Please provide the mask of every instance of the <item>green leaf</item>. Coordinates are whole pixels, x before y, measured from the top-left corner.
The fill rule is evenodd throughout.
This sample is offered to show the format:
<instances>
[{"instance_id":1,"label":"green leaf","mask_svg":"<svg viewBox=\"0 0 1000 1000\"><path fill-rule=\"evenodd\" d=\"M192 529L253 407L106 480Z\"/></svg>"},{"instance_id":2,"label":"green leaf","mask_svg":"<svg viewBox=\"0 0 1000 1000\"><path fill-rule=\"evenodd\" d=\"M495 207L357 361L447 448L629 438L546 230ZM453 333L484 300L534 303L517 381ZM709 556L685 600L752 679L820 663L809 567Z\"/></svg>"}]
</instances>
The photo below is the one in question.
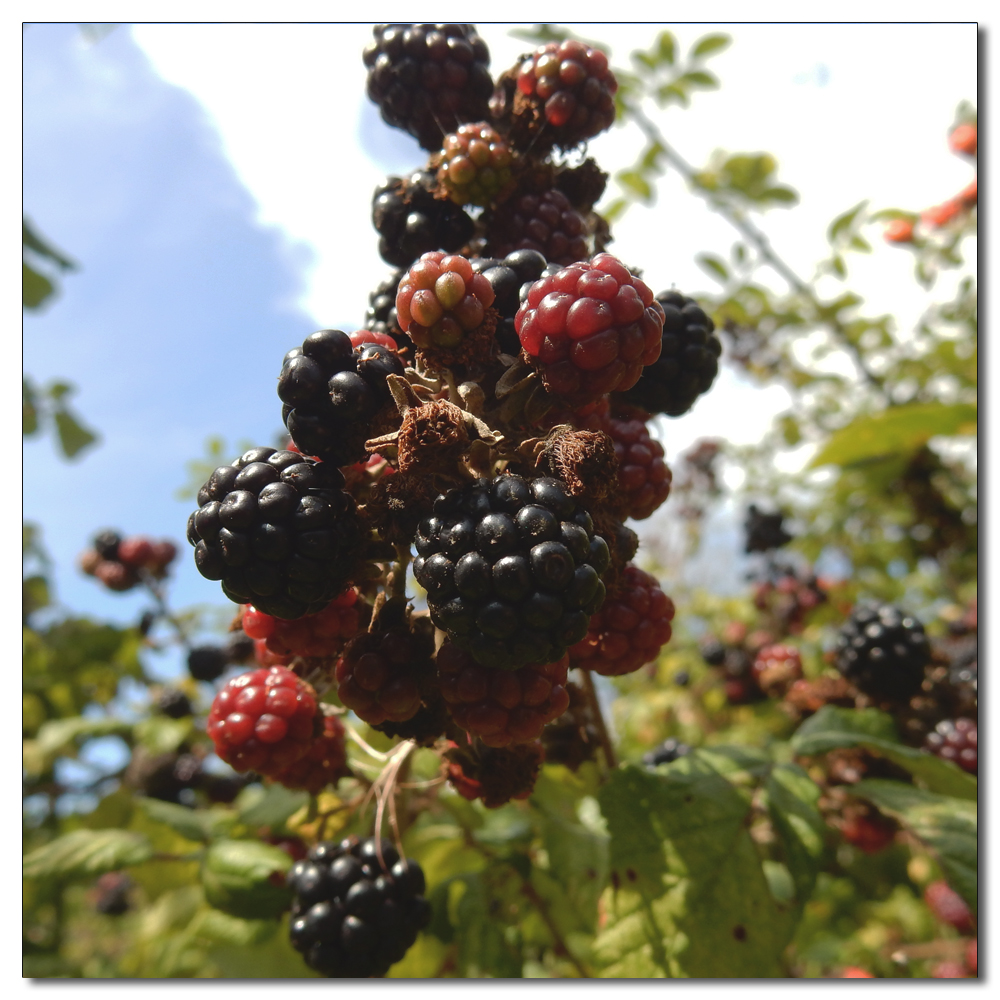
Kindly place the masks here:
<instances>
[{"instance_id":1,"label":"green leaf","mask_svg":"<svg viewBox=\"0 0 1000 1000\"><path fill-rule=\"evenodd\" d=\"M39 430L37 393L33 382L28 378L23 376L22 383L22 434L29 437Z\"/></svg>"},{"instance_id":2,"label":"green leaf","mask_svg":"<svg viewBox=\"0 0 1000 1000\"><path fill-rule=\"evenodd\" d=\"M977 807L975 803L935 794L893 781L869 779L851 786L851 791L873 803L882 811L892 816L935 853L949 883L962 897L975 914L978 907L978 858Z\"/></svg>"},{"instance_id":3,"label":"green leaf","mask_svg":"<svg viewBox=\"0 0 1000 1000\"><path fill-rule=\"evenodd\" d=\"M233 916L248 919L265 919L277 916L288 906L292 895L291 890L285 886L283 877L292 863L290 856L278 848L257 841L224 839L216 841L209 846L202 863L201 877L206 899L213 906Z\"/></svg>"},{"instance_id":4,"label":"green leaf","mask_svg":"<svg viewBox=\"0 0 1000 1000\"><path fill-rule=\"evenodd\" d=\"M308 792L290 790L275 782L262 789L249 790L242 794L238 804L240 822L252 828L264 827L279 828L293 815L310 801Z\"/></svg>"},{"instance_id":5,"label":"green leaf","mask_svg":"<svg viewBox=\"0 0 1000 1000\"><path fill-rule=\"evenodd\" d=\"M690 100L685 89L677 83L671 83L660 86L654 94L658 104L662 107L675 102L679 104L683 107L689 106Z\"/></svg>"},{"instance_id":6,"label":"green leaf","mask_svg":"<svg viewBox=\"0 0 1000 1000\"><path fill-rule=\"evenodd\" d=\"M846 467L886 455L898 456L914 452L935 435L974 435L977 430L977 405L964 403L948 404L935 402L927 404L910 404L890 408L878 414L860 417L832 434L810 463L811 469L830 464Z\"/></svg>"},{"instance_id":7,"label":"green leaf","mask_svg":"<svg viewBox=\"0 0 1000 1000\"><path fill-rule=\"evenodd\" d=\"M673 65L675 59L676 45L676 40L672 33L668 31L664 31L659 34L656 43L657 49L660 62L668 66Z\"/></svg>"},{"instance_id":8,"label":"green leaf","mask_svg":"<svg viewBox=\"0 0 1000 1000\"><path fill-rule=\"evenodd\" d=\"M729 272L721 258L715 255L704 253L696 255L696 261L704 270L724 283L729 280Z\"/></svg>"},{"instance_id":9,"label":"green leaf","mask_svg":"<svg viewBox=\"0 0 1000 1000\"><path fill-rule=\"evenodd\" d=\"M33 228L25 217L22 221L22 247L50 260L63 270L70 270L75 268L76 264L69 258L45 241Z\"/></svg>"},{"instance_id":10,"label":"green leaf","mask_svg":"<svg viewBox=\"0 0 1000 1000\"><path fill-rule=\"evenodd\" d=\"M925 751L909 747L899 743L891 717L876 709L847 709L828 705L804 722L792 738L792 750L799 755L808 756L827 752L837 748L860 746L876 752L908 771L931 791L967 800L976 800L978 793L977 779L951 762Z\"/></svg>"},{"instance_id":11,"label":"green leaf","mask_svg":"<svg viewBox=\"0 0 1000 1000\"><path fill-rule=\"evenodd\" d=\"M849 247L857 252L868 253L872 253L872 246L868 241L859 235L855 235L850 239Z\"/></svg>"},{"instance_id":12,"label":"green leaf","mask_svg":"<svg viewBox=\"0 0 1000 1000\"><path fill-rule=\"evenodd\" d=\"M810 898L823 855L826 826L817 807L821 790L802 768L792 764L782 764L775 767L767 778L764 785L769 814L784 854L795 900L802 906Z\"/></svg>"},{"instance_id":13,"label":"green leaf","mask_svg":"<svg viewBox=\"0 0 1000 1000\"><path fill-rule=\"evenodd\" d=\"M48 606L51 602L50 590L47 579L41 575L31 575L22 579L22 600L23 604L22 611L23 615L28 616L41 608Z\"/></svg>"},{"instance_id":14,"label":"green leaf","mask_svg":"<svg viewBox=\"0 0 1000 1000\"><path fill-rule=\"evenodd\" d=\"M124 735L131 732L131 726L119 719L107 717L95 718L77 716L64 719L50 720L41 726L34 740L25 741L25 768L30 774L39 775L49 768L57 757L75 754L75 744L78 739L112 735Z\"/></svg>"},{"instance_id":15,"label":"green leaf","mask_svg":"<svg viewBox=\"0 0 1000 1000\"><path fill-rule=\"evenodd\" d=\"M730 36L723 34L712 34L703 37L697 41L691 51L691 58L701 58L720 51L726 48L730 45L732 40Z\"/></svg>"},{"instance_id":16,"label":"green leaf","mask_svg":"<svg viewBox=\"0 0 1000 1000\"><path fill-rule=\"evenodd\" d=\"M621 185L634 194L641 202L651 202L653 195L652 187L642 174L635 170L625 170L618 173L615 178Z\"/></svg>"},{"instance_id":17,"label":"green leaf","mask_svg":"<svg viewBox=\"0 0 1000 1000\"><path fill-rule=\"evenodd\" d=\"M50 280L23 261L22 280L22 300L24 308L37 309L55 293L55 287Z\"/></svg>"},{"instance_id":18,"label":"green leaf","mask_svg":"<svg viewBox=\"0 0 1000 1000\"><path fill-rule=\"evenodd\" d=\"M598 795L611 834L610 859L612 887L602 896L607 922L595 942L594 953L604 977L641 978L684 977L774 977L784 975L780 957L792 934L791 909L774 901L746 824L750 802L696 752L652 773L628 764L613 772Z\"/></svg>"},{"instance_id":19,"label":"green leaf","mask_svg":"<svg viewBox=\"0 0 1000 1000\"><path fill-rule=\"evenodd\" d=\"M797 193L792 188L782 185L778 185L765 188L758 197L762 201L767 201L776 202L780 204L791 205L797 203L798 199Z\"/></svg>"},{"instance_id":20,"label":"green leaf","mask_svg":"<svg viewBox=\"0 0 1000 1000\"><path fill-rule=\"evenodd\" d=\"M97 875L145 862L152 857L153 851L148 839L140 834L115 829L95 830L80 829L73 831L30 853L23 860L23 873L26 878L55 877L65 879Z\"/></svg>"},{"instance_id":21,"label":"green leaf","mask_svg":"<svg viewBox=\"0 0 1000 1000\"><path fill-rule=\"evenodd\" d=\"M236 819L234 811L223 809L193 809L154 798L140 797L135 801L151 820L167 825L186 839L197 842L207 842L215 836L232 826Z\"/></svg>"},{"instance_id":22,"label":"green leaf","mask_svg":"<svg viewBox=\"0 0 1000 1000\"><path fill-rule=\"evenodd\" d=\"M868 204L868 200L863 200L851 209L837 217L833 221L829 226L827 235L829 243L833 244L842 233L849 229L858 215Z\"/></svg>"},{"instance_id":23,"label":"green leaf","mask_svg":"<svg viewBox=\"0 0 1000 1000\"><path fill-rule=\"evenodd\" d=\"M212 941L243 948L247 948L265 941L273 935L279 926L277 920L248 920L232 916L214 908L206 908L198 913L191 924L190 933L207 938Z\"/></svg>"},{"instance_id":24,"label":"green leaf","mask_svg":"<svg viewBox=\"0 0 1000 1000\"><path fill-rule=\"evenodd\" d=\"M171 753L177 750L183 742L191 736L193 728L193 722L191 718L172 719L164 716L152 716L137 723L134 730L136 739L153 754Z\"/></svg>"},{"instance_id":25,"label":"green leaf","mask_svg":"<svg viewBox=\"0 0 1000 1000\"><path fill-rule=\"evenodd\" d=\"M80 424L76 417L63 405L54 410L53 416L61 449L66 458L72 458L87 447L95 443L98 439L94 433Z\"/></svg>"},{"instance_id":26,"label":"green leaf","mask_svg":"<svg viewBox=\"0 0 1000 1000\"><path fill-rule=\"evenodd\" d=\"M676 82L681 86L685 85L705 89L713 89L718 88L719 84L718 79L713 74L702 71L692 71L684 73Z\"/></svg>"}]
</instances>

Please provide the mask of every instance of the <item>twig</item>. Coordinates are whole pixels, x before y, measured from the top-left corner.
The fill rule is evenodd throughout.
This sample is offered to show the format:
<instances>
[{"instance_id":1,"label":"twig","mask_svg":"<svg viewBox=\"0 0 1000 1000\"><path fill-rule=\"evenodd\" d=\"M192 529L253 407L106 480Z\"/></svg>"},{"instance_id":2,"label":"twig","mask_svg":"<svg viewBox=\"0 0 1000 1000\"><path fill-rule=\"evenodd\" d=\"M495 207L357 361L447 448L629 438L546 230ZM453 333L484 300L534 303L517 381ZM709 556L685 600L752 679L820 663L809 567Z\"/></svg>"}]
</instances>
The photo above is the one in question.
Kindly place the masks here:
<instances>
[{"instance_id":1,"label":"twig","mask_svg":"<svg viewBox=\"0 0 1000 1000\"><path fill-rule=\"evenodd\" d=\"M582 666L580 670L583 677L584 687L590 709L599 733L608 768L613 770L617 765L617 760L606 724L601 709L595 686L590 671Z\"/></svg>"}]
</instances>

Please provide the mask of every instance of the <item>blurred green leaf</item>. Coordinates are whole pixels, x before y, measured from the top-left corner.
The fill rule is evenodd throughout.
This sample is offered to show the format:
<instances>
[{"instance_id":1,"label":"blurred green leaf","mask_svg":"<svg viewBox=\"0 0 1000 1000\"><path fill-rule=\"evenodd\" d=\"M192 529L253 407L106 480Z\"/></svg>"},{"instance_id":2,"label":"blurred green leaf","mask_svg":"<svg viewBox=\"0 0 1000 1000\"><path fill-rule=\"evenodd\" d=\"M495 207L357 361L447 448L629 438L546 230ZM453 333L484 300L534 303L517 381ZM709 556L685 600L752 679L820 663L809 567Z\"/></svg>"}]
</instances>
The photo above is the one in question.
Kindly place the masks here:
<instances>
[{"instance_id":1,"label":"blurred green leaf","mask_svg":"<svg viewBox=\"0 0 1000 1000\"><path fill-rule=\"evenodd\" d=\"M877 414L861 416L834 433L809 463L811 468L832 464L844 467L885 455L908 454L914 452L932 437L975 434L977 429L977 406L973 404L948 404L936 402L925 404L910 404L891 408Z\"/></svg>"},{"instance_id":2,"label":"blurred green leaf","mask_svg":"<svg viewBox=\"0 0 1000 1000\"><path fill-rule=\"evenodd\" d=\"M660 61L664 64L669 66L674 64L676 49L676 41L674 35L668 31L662 31L657 38L656 45Z\"/></svg>"},{"instance_id":3,"label":"blurred green leaf","mask_svg":"<svg viewBox=\"0 0 1000 1000\"><path fill-rule=\"evenodd\" d=\"M185 740L191 736L193 729L193 723L191 718L172 719L165 716L151 716L140 721L134 726L135 738L154 755L175 752Z\"/></svg>"},{"instance_id":4,"label":"blurred green leaf","mask_svg":"<svg viewBox=\"0 0 1000 1000\"><path fill-rule=\"evenodd\" d=\"M28 377L23 377L22 382L22 435L30 436L38 432L39 428L37 400L37 393L33 383Z\"/></svg>"},{"instance_id":5,"label":"blurred green leaf","mask_svg":"<svg viewBox=\"0 0 1000 1000\"><path fill-rule=\"evenodd\" d=\"M710 34L700 39L694 46L691 51L692 58L702 58L725 49L730 45L732 40L730 36L723 34Z\"/></svg>"},{"instance_id":6,"label":"blurred green leaf","mask_svg":"<svg viewBox=\"0 0 1000 1000\"><path fill-rule=\"evenodd\" d=\"M830 225L827 234L828 240L831 244L835 243L840 235L850 229L850 228L857 217L868 204L867 199L860 202L855 206L834 219Z\"/></svg>"},{"instance_id":7,"label":"blurred green leaf","mask_svg":"<svg viewBox=\"0 0 1000 1000\"><path fill-rule=\"evenodd\" d=\"M245 789L237 803L240 822L252 828L265 827L276 829L282 827L287 820L308 803L310 795L304 791L294 791L274 782L263 788Z\"/></svg>"},{"instance_id":8,"label":"blurred green leaf","mask_svg":"<svg viewBox=\"0 0 1000 1000\"><path fill-rule=\"evenodd\" d=\"M101 736L130 734L132 728L130 724L113 717L74 717L47 721L41 726L35 739L24 743L24 767L30 773L37 775L49 769L57 757L76 754L76 740Z\"/></svg>"},{"instance_id":9,"label":"blurred green leaf","mask_svg":"<svg viewBox=\"0 0 1000 1000\"><path fill-rule=\"evenodd\" d=\"M62 452L68 458L74 458L84 449L98 441L97 435L79 423L78 419L63 405L54 410L52 414Z\"/></svg>"},{"instance_id":10,"label":"blurred green leaf","mask_svg":"<svg viewBox=\"0 0 1000 1000\"><path fill-rule=\"evenodd\" d=\"M978 907L978 858L977 803L925 791L897 782L869 778L850 787L853 793L870 801L882 811L892 816L935 853L949 883L963 898L975 914Z\"/></svg>"},{"instance_id":11,"label":"blurred green leaf","mask_svg":"<svg viewBox=\"0 0 1000 1000\"><path fill-rule=\"evenodd\" d=\"M55 288L52 282L46 277L23 261L22 268L22 299L24 307L34 309L38 308L54 294Z\"/></svg>"},{"instance_id":12,"label":"blurred green leaf","mask_svg":"<svg viewBox=\"0 0 1000 1000\"><path fill-rule=\"evenodd\" d=\"M719 85L718 79L713 74L703 71L692 71L682 74L677 83L682 86L684 85L706 89L716 89Z\"/></svg>"},{"instance_id":13,"label":"blurred green leaf","mask_svg":"<svg viewBox=\"0 0 1000 1000\"><path fill-rule=\"evenodd\" d=\"M213 906L233 916L248 919L265 919L277 916L287 907L291 899L291 890L285 886L283 876L292 864L291 857L280 849L257 841L224 839L216 841L209 846L202 863L202 883L207 901Z\"/></svg>"},{"instance_id":14,"label":"blurred green leaf","mask_svg":"<svg viewBox=\"0 0 1000 1000\"><path fill-rule=\"evenodd\" d=\"M258 920L248 920L232 916L214 908L205 908L196 915L189 929L189 933L221 943L245 949L268 940L278 929L279 923L276 919Z\"/></svg>"},{"instance_id":15,"label":"blurred green leaf","mask_svg":"<svg viewBox=\"0 0 1000 1000\"><path fill-rule=\"evenodd\" d=\"M782 764L775 767L767 777L764 786L769 814L785 856L788 871L794 887L794 897L800 907L809 900L823 857L826 825L817 807L821 790L803 769L793 764Z\"/></svg>"},{"instance_id":16,"label":"blurred green leaf","mask_svg":"<svg viewBox=\"0 0 1000 1000\"><path fill-rule=\"evenodd\" d=\"M633 194L641 201L645 203L651 202L653 195L652 187L642 174L635 170L626 170L619 172L616 176L616 180Z\"/></svg>"},{"instance_id":17,"label":"blurred green leaf","mask_svg":"<svg viewBox=\"0 0 1000 1000\"><path fill-rule=\"evenodd\" d=\"M59 251L46 241L33 227L25 217L22 221L22 241L23 247L55 263L61 270L73 270L77 265L69 257Z\"/></svg>"},{"instance_id":18,"label":"blurred green leaf","mask_svg":"<svg viewBox=\"0 0 1000 1000\"><path fill-rule=\"evenodd\" d=\"M196 842L206 842L223 833L236 822L235 811L224 809L194 809L150 797L139 797L136 802L149 818L156 822L163 823L187 839Z\"/></svg>"},{"instance_id":19,"label":"blurred green leaf","mask_svg":"<svg viewBox=\"0 0 1000 1000\"><path fill-rule=\"evenodd\" d=\"M704 270L725 284L730 278L729 272L724 263L718 256L706 253L701 253L696 256L696 261Z\"/></svg>"},{"instance_id":20,"label":"blurred green leaf","mask_svg":"<svg viewBox=\"0 0 1000 1000\"><path fill-rule=\"evenodd\" d=\"M153 851L148 839L139 834L116 829L96 830L81 829L73 831L30 853L23 860L23 876L29 878L52 877L65 879L96 875L145 862L152 856Z\"/></svg>"}]
</instances>

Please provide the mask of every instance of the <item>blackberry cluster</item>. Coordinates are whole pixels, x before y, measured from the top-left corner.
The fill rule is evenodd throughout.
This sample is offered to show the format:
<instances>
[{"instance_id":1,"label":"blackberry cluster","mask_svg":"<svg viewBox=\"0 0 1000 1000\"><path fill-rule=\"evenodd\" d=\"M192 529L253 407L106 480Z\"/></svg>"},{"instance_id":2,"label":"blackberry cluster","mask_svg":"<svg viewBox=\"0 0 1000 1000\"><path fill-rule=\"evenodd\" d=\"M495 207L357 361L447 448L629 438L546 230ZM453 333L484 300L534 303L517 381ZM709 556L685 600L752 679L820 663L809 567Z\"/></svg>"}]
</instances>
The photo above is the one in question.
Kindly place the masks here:
<instances>
[{"instance_id":1,"label":"blackberry cluster","mask_svg":"<svg viewBox=\"0 0 1000 1000\"><path fill-rule=\"evenodd\" d=\"M502 206L493 216L489 226L491 252L500 256L522 249L537 251L554 264L565 266L587 258L589 254L587 220L573 206L567 196L560 190L552 189L539 194L526 194Z\"/></svg>"},{"instance_id":2,"label":"blackberry cluster","mask_svg":"<svg viewBox=\"0 0 1000 1000\"><path fill-rule=\"evenodd\" d=\"M656 296L664 314L661 349L658 359L644 369L638 381L626 390L619 390L624 401L641 408L651 414L662 413L676 418L690 410L698 396L709 390L717 374L721 344L714 332L715 324L695 301L671 289Z\"/></svg>"},{"instance_id":3,"label":"blackberry cluster","mask_svg":"<svg viewBox=\"0 0 1000 1000\"><path fill-rule=\"evenodd\" d=\"M343 476L334 466L308 459L295 452L263 447L249 450L232 465L217 468L198 494L199 509L189 517L187 538L195 548L195 563L204 578L221 581L224 593L236 604L251 603L265 613L289 620L322 610L331 600L343 592L359 568L362 534L354 500L342 490Z\"/></svg>"},{"instance_id":4,"label":"blackberry cluster","mask_svg":"<svg viewBox=\"0 0 1000 1000\"><path fill-rule=\"evenodd\" d=\"M338 843L321 842L310 849L305 860L294 863L285 880L294 893L291 911L290 940L311 968L330 978L363 978L384 976L392 965L401 960L415 941L418 932L429 924L432 910L423 895L426 886L423 871L415 861L401 860L395 847L383 838L378 844L373 836L362 841L353 836Z\"/></svg>"},{"instance_id":5,"label":"blackberry cluster","mask_svg":"<svg viewBox=\"0 0 1000 1000\"><path fill-rule=\"evenodd\" d=\"M426 591L432 621L460 648L470 652L483 666L514 670L529 664L553 663L561 658L570 645L586 637L590 616L600 608L606 591L601 577L611 563L606 540L595 534L591 517L569 494L564 484L551 477L528 479L506 473L486 482L441 494L434 503L433 516L421 522L414 541L418 555L413 564L415 578Z\"/></svg>"},{"instance_id":6,"label":"blackberry cluster","mask_svg":"<svg viewBox=\"0 0 1000 1000\"><path fill-rule=\"evenodd\" d=\"M661 764L670 763L691 753L691 747L671 736L657 747L643 755L642 761L647 767L654 768Z\"/></svg>"},{"instance_id":7,"label":"blackberry cluster","mask_svg":"<svg viewBox=\"0 0 1000 1000\"><path fill-rule=\"evenodd\" d=\"M412 134L424 149L433 151L440 148L442 136L463 123L487 118L493 83L489 70L489 50L472 24L379 24L373 28L374 40L364 49L363 60L367 70L367 95L378 106L384 122Z\"/></svg>"},{"instance_id":8,"label":"blackberry cluster","mask_svg":"<svg viewBox=\"0 0 1000 1000\"><path fill-rule=\"evenodd\" d=\"M976 721L965 718L953 720L942 720L926 738L923 748L946 760L951 760L968 773L978 774L978 733Z\"/></svg>"},{"instance_id":9,"label":"blackberry cluster","mask_svg":"<svg viewBox=\"0 0 1000 1000\"><path fill-rule=\"evenodd\" d=\"M548 392L563 402L573 405L588 403L613 390L623 391L635 385L645 366L652 365L660 355L663 312L647 285L610 254L598 254L589 262L581 261L545 276L531 285L514 321L526 359L537 368Z\"/></svg>"},{"instance_id":10,"label":"blackberry cluster","mask_svg":"<svg viewBox=\"0 0 1000 1000\"><path fill-rule=\"evenodd\" d=\"M377 432L378 424L397 416L385 378L390 375L403 376L404 366L394 351L381 344L365 342L355 348L350 335L338 330L321 330L309 335L300 346L286 353L278 380L278 394L283 404L282 418L299 452L339 466L359 461L366 456L364 442Z\"/></svg>"},{"instance_id":11,"label":"blackberry cluster","mask_svg":"<svg viewBox=\"0 0 1000 1000\"><path fill-rule=\"evenodd\" d=\"M105 529L94 537L91 548L84 551L79 558L79 566L84 573L94 577L111 591L121 592L129 590L139 584L145 575L160 580L166 575L170 564L176 556L176 547L168 541L155 542L144 536L131 536L123 538L113 529Z\"/></svg>"},{"instance_id":12,"label":"blackberry cluster","mask_svg":"<svg viewBox=\"0 0 1000 1000\"><path fill-rule=\"evenodd\" d=\"M379 235L378 251L383 260L396 267L407 267L422 254L433 250L458 251L473 238L475 225L471 217L452 201L436 199L434 195L437 185L436 176L428 171L417 171L405 179L390 177L374 193L372 207L372 222Z\"/></svg>"},{"instance_id":13,"label":"blackberry cluster","mask_svg":"<svg viewBox=\"0 0 1000 1000\"><path fill-rule=\"evenodd\" d=\"M472 270L482 274L489 281L495 296L493 306L498 312L498 321L494 335L501 350L508 355L517 356L521 349L515 326L514 320L521 303L521 291L541 277L547 265L543 255L533 250L515 250L501 259L489 257L471 259Z\"/></svg>"},{"instance_id":14,"label":"blackberry cluster","mask_svg":"<svg viewBox=\"0 0 1000 1000\"><path fill-rule=\"evenodd\" d=\"M486 121L460 126L457 131L445 137L437 177L440 187L456 205L475 205L484 207L501 198L511 188L513 155L507 145L496 131Z\"/></svg>"},{"instance_id":15,"label":"blackberry cluster","mask_svg":"<svg viewBox=\"0 0 1000 1000\"><path fill-rule=\"evenodd\" d=\"M569 706L567 687L568 660L565 656L557 662L514 670L492 670L478 664L471 655L446 640L437 654L436 661L441 694L455 723L471 735L479 737L486 746L500 747L537 740L545 725L563 713Z\"/></svg>"},{"instance_id":16,"label":"blackberry cluster","mask_svg":"<svg viewBox=\"0 0 1000 1000\"><path fill-rule=\"evenodd\" d=\"M838 639L836 664L841 673L864 693L895 703L904 703L919 690L924 678L924 669L929 659L929 644L922 625L916 618L889 604L861 603L853 610Z\"/></svg>"},{"instance_id":17,"label":"blackberry cluster","mask_svg":"<svg viewBox=\"0 0 1000 1000\"><path fill-rule=\"evenodd\" d=\"M399 283L404 273L402 269L398 268L393 270L387 278L383 280L369 296L369 303L364 322L365 329L391 337L395 341L398 350L403 350L410 345L410 341L399 325L395 307L395 300Z\"/></svg>"}]
</instances>

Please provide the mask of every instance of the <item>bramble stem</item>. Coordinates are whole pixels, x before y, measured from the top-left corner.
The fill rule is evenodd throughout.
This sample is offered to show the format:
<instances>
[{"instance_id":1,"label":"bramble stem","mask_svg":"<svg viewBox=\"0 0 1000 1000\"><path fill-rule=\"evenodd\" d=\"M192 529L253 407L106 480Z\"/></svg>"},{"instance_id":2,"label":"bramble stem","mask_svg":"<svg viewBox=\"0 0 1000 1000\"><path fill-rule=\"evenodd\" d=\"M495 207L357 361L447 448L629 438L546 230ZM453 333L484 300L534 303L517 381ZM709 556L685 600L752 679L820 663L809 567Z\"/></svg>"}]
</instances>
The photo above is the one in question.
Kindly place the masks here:
<instances>
[{"instance_id":1,"label":"bramble stem","mask_svg":"<svg viewBox=\"0 0 1000 1000\"><path fill-rule=\"evenodd\" d=\"M599 733L608 768L613 770L617 765L617 760L611 740L600 705L593 679L589 670L581 666L580 671L583 677L584 687L590 709Z\"/></svg>"}]
</instances>

